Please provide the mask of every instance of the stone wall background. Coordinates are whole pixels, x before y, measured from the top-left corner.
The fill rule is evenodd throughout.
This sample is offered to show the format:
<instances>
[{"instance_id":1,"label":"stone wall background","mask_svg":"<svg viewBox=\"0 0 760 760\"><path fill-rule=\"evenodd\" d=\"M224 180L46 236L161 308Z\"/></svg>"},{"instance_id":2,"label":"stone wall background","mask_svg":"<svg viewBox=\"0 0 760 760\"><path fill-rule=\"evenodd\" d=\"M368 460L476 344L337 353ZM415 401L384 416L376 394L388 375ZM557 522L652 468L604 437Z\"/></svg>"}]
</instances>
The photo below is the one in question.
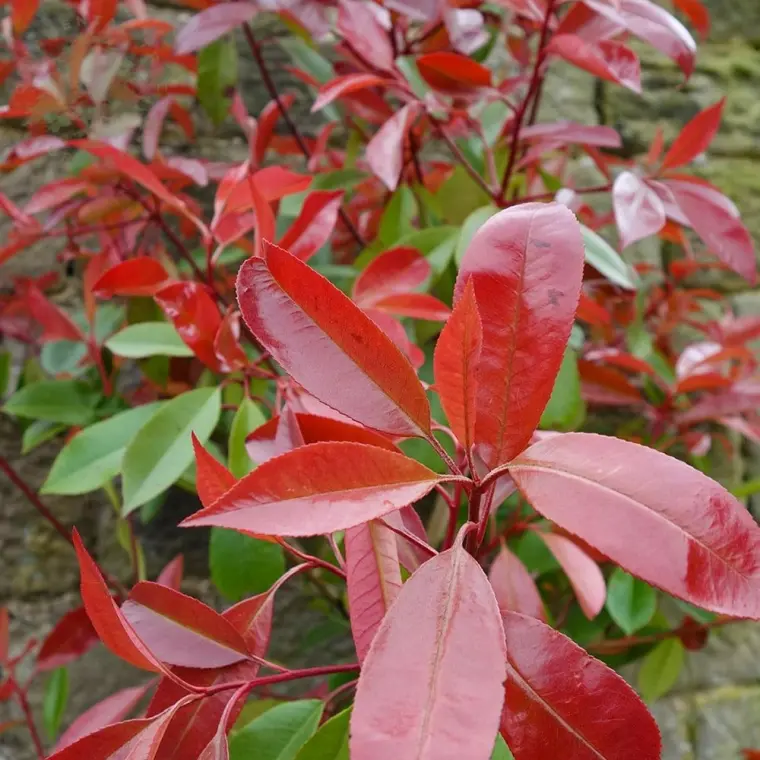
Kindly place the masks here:
<instances>
[{"instance_id":1,"label":"stone wall background","mask_svg":"<svg viewBox=\"0 0 760 760\"><path fill-rule=\"evenodd\" d=\"M760 2L756 0L705 0L714 21L709 41L701 43L696 71L686 86L676 66L644 44L636 47L642 58L643 95L639 97L610 85L595 90L591 77L568 66L555 64L548 80L540 120L564 118L589 123L608 123L620 129L629 155L644 152L659 123L670 140L696 112L727 94L728 100L720 133L696 171L720 186L737 204L756 241L760 244ZM760 747L760 625L740 624L713 633L705 650L689 654L684 672L672 694L652 706L663 733L666 760L739 760L742 746ZM77 603L78 575L72 553L6 479L0 477L0 603L9 606L12 617L11 638L17 648L28 636L43 637L60 615ZM115 689L142 681L145 677L99 647L71 668L71 697L64 724ZM109 505L97 496L77 498L49 498L45 501L65 524L77 524L89 546L113 573L124 574L127 568L120 550L114 543ZM11 422L0 414L0 453L10 459L33 487L39 485L57 450L54 444L44 446L26 457L20 457L20 435ZM40 184L60 175L63 158L53 155L0 178L3 192L20 203ZM13 275L46 271L55 265L55 248L46 243L0 267L0 288L9 287ZM324 618L296 594L281 606L296 639ZM206 131L199 139L203 155L243 159L246 147L230 134ZM241 65L246 101L255 114L268 99L257 77L255 65L241 46ZM34 758L24 729L4 734L0 742L0 760L25 760ZM743 458L723 464L726 480L760 475L760 451L748 445ZM202 576L204 547L202 537L191 550L191 572L184 590L213 602L214 597L206 582L192 577L192 567ZM151 561L156 568L171 557L180 540L167 520L160 539L151 538ZM59 31L71 22L70 10L57 0L47 0L38 23ZM270 43L265 50L278 81L298 90L284 70L285 54ZM730 296L738 313L760 313L760 293L745 291ZM0 125L0 153L18 139L18 132ZM164 0L158 13L177 20L184 16ZM42 691L38 686L32 694L33 707L39 715ZM282 653L299 649L298 641L280 642ZM0 241L8 232L7 219L0 219ZM178 514L191 512L192 504L177 504ZM0 704L0 723L9 716L7 707ZM657 255L650 245L636 255ZM323 659L325 652L309 652L310 659ZM296 111L300 122L307 118L307 110Z\"/></svg>"}]
</instances>

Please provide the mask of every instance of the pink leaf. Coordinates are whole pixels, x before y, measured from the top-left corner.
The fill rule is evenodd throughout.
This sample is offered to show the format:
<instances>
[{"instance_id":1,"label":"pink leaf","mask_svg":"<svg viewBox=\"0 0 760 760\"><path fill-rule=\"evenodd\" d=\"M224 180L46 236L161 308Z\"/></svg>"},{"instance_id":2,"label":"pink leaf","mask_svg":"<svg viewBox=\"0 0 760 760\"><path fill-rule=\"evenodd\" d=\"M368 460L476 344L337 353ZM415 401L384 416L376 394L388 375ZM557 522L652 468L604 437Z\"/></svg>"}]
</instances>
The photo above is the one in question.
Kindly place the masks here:
<instances>
[{"instance_id":1,"label":"pink leaf","mask_svg":"<svg viewBox=\"0 0 760 760\"><path fill-rule=\"evenodd\" d=\"M179 55L195 52L213 42L239 26L251 20L257 13L259 9L257 4L249 2L227 2L214 5L194 15L190 20L178 33L175 42L175 52Z\"/></svg>"},{"instance_id":2,"label":"pink leaf","mask_svg":"<svg viewBox=\"0 0 760 760\"><path fill-rule=\"evenodd\" d=\"M304 202L302 209L299 215L281 239L279 245L301 260L306 261L314 254L329 240L337 221L344 193L341 189L333 191L315 191L308 195Z\"/></svg>"},{"instance_id":3,"label":"pink leaf","mask_svg":"<svg viewBox=\"0 0 760 760\"><path fill-rule=\"evenodd\" d=\"M533 577L519 558L504 545L501 549L490 568L488 576L492 586L500 610L502 614L509 611L518 612L546 621L546 613L544 605Z\"/></svg>"},{"instance_id":4,"label":"pink leaf","mask_svg":"<svg viewBox=\"0 0 760 760\"><path fill-rule=\"evenodd\" d=\"M621 243L624 248L637 241L659 232L665 224L665 210L659 197L645 182L632 172L626 171L619 175L614 182L612 193L615 217L619 232Z\"/></svg>"},{"instance_id":5,"label":"pink leaf","mask_svg":"<svg viewBox=\"0 0 760 760\"><path fill-rule=\"evenodd\" d=\"M356 0L340 0L337 23L337 30L358 54L376 68L382 70L392 70L394 66L394 54L389 35L378 21L376 16L370 8L370 4Z\"/></svg>"},{"instance_id":6,"label":"pink leaf","mask_svg":"<svg viewBox=\"0 0 760 760\"><path fill-rule=\"evenodd\" d=\"M386 121L366 146L365 156L368 163L373 172L392 192L398 185L403 167L405 138L410 127L417 115L418 108L416 104L410 103L401 108L396 114Z\"/></svg>"}]
</instances>

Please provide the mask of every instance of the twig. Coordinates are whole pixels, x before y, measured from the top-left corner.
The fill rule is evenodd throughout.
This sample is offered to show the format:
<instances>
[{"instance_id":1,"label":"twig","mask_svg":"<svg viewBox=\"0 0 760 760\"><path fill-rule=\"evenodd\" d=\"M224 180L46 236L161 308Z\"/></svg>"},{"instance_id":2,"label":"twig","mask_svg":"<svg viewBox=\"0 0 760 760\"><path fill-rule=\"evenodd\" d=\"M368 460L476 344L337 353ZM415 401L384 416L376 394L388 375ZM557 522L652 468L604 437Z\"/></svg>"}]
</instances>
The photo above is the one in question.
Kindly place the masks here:
<instances>
[{"instance_id":1,"label":"twig","mask_svg":"<svg viewBox=\"0 0 760 760\"><path fill-rule=\"evenodd\" d=\"M44 760L46 753L39 734L27 696L25 691L16 684L16 696L20 707L24 715L24 718L38 757L40 760Z\"/></svg>"},{"instance_id":2,"label":"twig","mask_svg":"<svg viewBox=\"0 0 760 760\"><path fill-rule=\"evenodd\" d=\"M285 123L295 140L301 152L307 160L311 160L311 151L295 123L282 102L276 86L271 76L261 51L260 46L254 35L250 23L245 23L242 28L247 42L260 71L263 82L271 98L275 101ZM362 248L366 247L366 242L344 209L340 207L339 214L341 219L358 245Z\"/></svg>"}]
</instances>

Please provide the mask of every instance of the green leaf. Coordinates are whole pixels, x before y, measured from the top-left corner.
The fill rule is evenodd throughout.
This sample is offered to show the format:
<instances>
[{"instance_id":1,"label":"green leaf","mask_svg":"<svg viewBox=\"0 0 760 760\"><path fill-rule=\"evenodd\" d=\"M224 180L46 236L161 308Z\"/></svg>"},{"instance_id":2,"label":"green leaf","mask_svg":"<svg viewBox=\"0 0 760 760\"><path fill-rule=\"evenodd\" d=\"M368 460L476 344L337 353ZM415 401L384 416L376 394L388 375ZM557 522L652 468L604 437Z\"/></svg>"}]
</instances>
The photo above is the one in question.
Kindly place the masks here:
<instances>
[{"instance_id":1,"label":"green leaf","mask_svg":"<svg viewBox=\"0 0 760 760\"><path fill-rule=\"evenodd\" d=\"M584 225L580 225L585 247L585 260L611 282L623 287L634 290L640 286L640 281L638 275L606 241L594 231Z\"/></svg>"},{"instance_id":2,"label":"green leaf","mask_svg":"<svg viewBox=\"0 0 760 760\"><path fill-rule=\"evenodd\" d=\"M266 699L257 699L246 703L241 710L234 724L233 732L237 732L264 713L287 700L275 699L270 698Z\"/></svg>"},{"instance_id":3,"label":"green leaf","mask_svg":"<svg viewBox=\"0 0 760 760\"><path fill-rule=\"evenodd\" d=\"M12 375L11 371L12 367L12 357L10 351L0 351L0 400L10 393L15 389L10 388Z\"/></svg>"},{"instance_id":4,"label":"green leaf","mask_svg":"<svg viewBox=\"0 0 760 760\"><path fill-rule=\"evenodd\" d=\"M237 82L237 51L234 42L231 38L222 38L210 44L201 50L198 55L198 66L197 89L198 99L204 109L215 125L221 124L227 116L231 101L229 93Z\"/></svg>"},{"instance_id":5,"label":"green leaf","mask_svg":"<svg viewBox=\"0 0 760 760\"><path fill-rule=\"evenodd\" d=\"M401 56L396 59L396 65L408 83L414 94L419 100L424 100L430 90L428 86L421 76L413 56Z\"/></svg>"},{"instance_id":6,"label":"green leaf","mask_svg":"<svg viewBox=\"0 0 760 760\"><path fill-rule=\"evenodd\" d=\"M240 403L231 424L228 447L228 465L230 470L236 478L241 478L252 470L254 465L247 453L245 447L245 442L247 435L266 422L266 418L258 405L246 396Z\"/></svg>"},{"instance_id":7,"label":"green leaf","mask_svg":"<svg viewBox=\"0 0 760 760\"><path fill-rule=\"evenodd\" d=\"M489 146L493 146L501 133L506 122L511 115L511 111L507 104L501 101L494 100L494 101L485 106L478 117L480 123L486 140Z\"/></svg>"},{"instance_id":8,"label":"green leaf","mask_svg":"<svg viewBox=\"0 0 760 760\"><path fill-rule=\"evenodd\" d=\"M717 616L716 614L700 608L679 599L674 598L673 601L680 607L683 612L691 617L699 623L706 624L713 622Z\"/></svg>"},{"instance_id":9,"label":"green leaf","mask_svg":"<svg viewBox=\"0 0 760 760\"><path fill-rule=\"evenodd\" d=\"M40 354L40 362L43 369L47 374L54 376L64 374L77 376L86 371L86 367L80 366L80 362L87 355L87 348L85 344L79 341L60 340L46 343L42 348Z\"/></svg>"},{"instance_id":10,"label":"green leaf","mask_svg":"<svg viewBox=\"0 0 760 760\"><path fill-rule=\"evenodd\" d=\"M349 760L349 728L351 708L347 708L324 723L315 734L301 749L296 756L296 760Z\"/></svg>"},{"instance_id":11,"label":"green leaf","mask_svg":"<svg viewBox=\"0 0 760 760\"><path fill-rule=\"evenodd\" d=\"M554 557L540 537L535 531L526 531L523 535L512 548L514 552L530 571L539 575L559 569L559 565Z\"/></svg>"},{"instance_id":12,"label":"green leaf","mask_svg":"<svg viewBox=\"0 0 760 760\"><path fill-rule=\"evenodd\" d=\"M191 437L193 431L202 443L207 440L215 428L221 414L221 394L218 388L200 388L183 394L167 402L139 431L127 446L123 461L123 475L122 484L125 515L162 492L174 483L194 461Z\"/></svg>"},{"instance_id":13,"label":"green leaf","mask_svg":"<svg viewBox=\"0 0 760 760\"><path fill-rule=\"evenodd\" d=\"M282 547L277 544L253 538L237 531L214 527L211 531L209 550L209 559L211 578L218 590L230 600L236 602L244 598L267 591L285 571L285 561Z\"/></svg>"},{"instance_id":14,"label":"green leaf","mask_svg":"<svg viewBox=\"0 0 760 760\"><path fill-rule=\"evenodd\" d=\"M325 705L320 700L299 700L275 706L240 730L233 733L229 740L230 760L293 760L301 747L316 731Z\"/></svg>"},{"instance_id":15,"label":"green leaf","mask_svg":"<svg viewBox=\"0 0 760 760\"><path fill-rule=\"evenodd\" d=\"M491 201L490 196L473 180L462 166L457 165L450 176L439 189L436 196L443 217L449 224L462 224L470 214L481 207L488 205Z\"/></svg>"},{"instance_id":16,"label":"green leaf","mask_svg":"<svg viewBox=\"0 0 760 760\"><path fill-rule=\"evenodd\" d=\"M514 760L513 756L501 734L497 735L497 737L493 752L491 756L491 760Z\"/></svg>"},{"instance_id":17,"label":"green leaf","mask_svg":"<svg viewBox=\"0 0 760 760\"><path fill-rule=\"evenodd\" d=\"M24 431L22 438L22 454L27 454L38 446L55 437L68 427L63 424L39 420L35 420Z\"/></svg>"},{"instance_id":18,"label":"green leaf","mask_svg":"<svg viewBox=\"0 0 760 760\"><path fill-rule=\"evenodd\" d=\"M455 258L457 265L460 265L466 251L473 237L480 227L492 216L499 210L494 205L488 205L477 209L468 215L461 228L460 234L456 245Z\"/></svg>"},{"instance_id":19,"label":"green leaf","mask_svg":"<svg viewBox=\"0 0 760 760\"><path fill-rule=\"evenodd\" d=\"M632 635L650 623L656 611L657 605L657 594L654 588L617 567L611 575L608 584L606 607L614 622L628 635Z\"/></svg>"},{"instance_id":20,"label":"green leaf","mask_svg":"<svg viewBox=\"0 0 760 760\"><path fill-rule=\"evenodd\" d=\"M68 698L69 688L68 672L66 668L58 668L52 672L46 682L43 700L43 722L48 738L53 739L57 736Z\"/></svg>"},{"instance_id":21,"label":"green leaf","mask_svg":"<svg viewBox=\"0 0 760 760\"><path fill-rule=\"evenodd\" d=\"M550 399L542 415L540 422L541 427L567 431L578 429L585 419L586 408L581 393L581 385L576 352L568 347L565 351Z\"/></svg>"},{"instance_id":22,"label":"green leaf","mask_svg":"<svg viewBox=\"0 0 760 760\"><path fill-rule=\"evenodd\" d=\"M387 247L395 245L402 236L412 231L412 222L417 212L417 206L413 193L409 187L402 185L393 194L382 215L379 226L378 235L380 242Z\"/></svg>"},{"instance_id":23,"label":"green leaf","mask_svg":"<svg viewBox=\"0 0 760 760\"><path fill-rule=\"evenodd\" d=\"M644 657L638 676L638 686L643 699L648 702L653 702L663 696L674 686L678 679L685 660L685 649L680 639L674 637L661 641Z\"/></svg>"},{"instance_id":24,"label":"green leaf","mask_svg":"<svg viewBox=\"0 0 760 760\"><path fill-rule=\"evenodd\" d=\"M98 394L84 383L74 380L54 380L38 382L25 386L11 397L4 406L5 413L17 416L79 426L87 425L94 417L94 410L98 400Z\"/></svg>"},{"instance_id":25,"label":"green leaf","mask_svg":"<svg viewBox=\"0 0 760 760\"><path fill-rule=\"evenodd\" d=\"M158 402L140 406L117 414L109 419L87 427L71 439L56 457L50 472L41 489L41 493L70 495L81 494L96 490L119 474L127 444L158 410L162 404Z\"/></svg>"},{"instance_id":26,"label":"green leaf","mask_svg":"<svg viewBox=\"0 0 760 760\"><path fill-rule=\"evenodd\" d=\"M194 356L192 350L186 345L173 325L167 322L143 322L137 324L129 325L106 341L105 346L115 355L126 358L144 358L152 356L163 356L186 357Z\"/></svg>"},{"instance_id":27,"label":"green leaf","mask_svg":"<svg viewBox=\"0 0 760 760\"><path fill-rule=\"evenodd\" d=\"M335 75L332 63L318 52L300 37L286 36L278 40L278 44L290 55L297 67L312 75L319 83L324 84L333 79Z\"/></svg>"}]
</instances>

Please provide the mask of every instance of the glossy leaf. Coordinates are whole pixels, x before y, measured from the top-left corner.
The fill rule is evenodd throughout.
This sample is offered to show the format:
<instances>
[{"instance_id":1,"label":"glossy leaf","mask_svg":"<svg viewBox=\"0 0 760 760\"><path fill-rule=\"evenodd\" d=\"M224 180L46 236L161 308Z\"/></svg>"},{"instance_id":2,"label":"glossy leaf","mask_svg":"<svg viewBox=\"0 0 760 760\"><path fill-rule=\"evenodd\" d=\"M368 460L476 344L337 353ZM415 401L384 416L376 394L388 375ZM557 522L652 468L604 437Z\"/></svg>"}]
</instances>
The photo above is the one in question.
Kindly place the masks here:
<instances>
[{"instance_id":1,"label":"glossy leaf","mask_svg":"<svg viewBox=\"0 0 760 760\"><path fill-rule=\"evenodd\" d=\"M254 757L264 760L294 760L301 746L316 731L325 705L319 700L300 700L277 705L272 708L232 735L230 739L230 760L245 760Z\"/></svg>"},{"instance_id":2,"label":"glossy leaf","mask_svg":"<svg viewBox=\"0 0 760 760\"><path fill-rule=\"evenodd\" d=\"M375 634L388 610L399 594L402 585L396 538L395 534L380 521L370 521L347 530L345 536L347 588L351 626L359 663L364 661Z\"/></svg>"},{"instance_id":3,"label":"glossy leaf","mask_svg":"<svg viewBox=\"0 0 760 760\"><path fill-rule=\"evenodd\" d=\"M324 723L314 735L304 745L296 755L295 760L349 760L349 727L351 708L348 708L335 715Z\"/></svg>"},{"instance_id":4,"label":"glossy leaf","mask_svg":"<svg viewBox=\"0 0 760 760\"><path fill-rule=\"evenodd\" d=\"M611 282L622 287L634 290L639 286L640 282L637 274L605 240L595 232L584 225L581 225L581 232L584 240L586 261Z\"/></svg>"},{"instance_id":5,"label":"glossy leaf","mask_svg":"<svg viewBox=\"0 0 760 760\"><path fill-rule=\"evenodd\" d=\"M156 583L166 586L177 591L181 590L180 589L184 573L184 558L183 554L178 554L164 567L156 579Z\"/></svg>"},{"instance_id":6,"label":"glossy leaf","mask_svg":"<svg viewBox=\"0 0 760 760\"><path fill-rule=\"evenodd\" d=\"M79 607L68 612L62 616L44 640L36 659L36 670L42 672L62 667L77 659L96 644L99 640L96 632L84 607Z\"/></svg>"},{"instance_id":7,"label":"glossy leaf","mask_svg":"<svg viewBox=\"0 0 760 760\"><path fill-rule=\"evenodd\" d=\"M251 20L257 13L258 7L255 3L243 2L226 2L211 6L192 16L189 22L182 27L176 37L174 46L177 54L182 55L197 51L222 37L235 28Z\"/></svg>"},{"instance_id":8,"label":"glossy leaf","mask_svg":"<svg viewBox=\"0 0 760 760\"><path fill-rule=\"evenodd\" d=\"M466 757L470 760L487 760L491 756L502 704L505 660L504 639L497 604L487 578L475 560L459 545L425 562L404 586L376 634L362 669L351 719L350 753L352 760L431 760Z\"/></svg>"},{"instance_id":9,"label":"glossy leaf","mask_svg":"<svg viewBox=\"0 0 760 760\"><path fill-rule=\"evenodd\" d=\"M657 595L655 589L617 567L610 577L607 590L606 608L614 622L628 635L632 635L650 623L657 609Z\"/></svg>"},{"instance_id":10,"label":"glossy leaf","mask_svg":"<svg viewBox=\"0 0 760 760\"><path fill-rule=\"evenodd\" d=\"M450 427L468 453L475 439L476 406L477 400L477 368L482 347L483 333L480 315L471 279L456 303L451 316L442 331L436 344L434 359L435 386L438 393Z\"/></svg>"},{"instance_id":11,"label":"glossy leaf","mask_svg":"<svg viewBox=\"0 0 760 760\"><path fill-rule=\"evenodd\" d=\"M406 104L389 119L383 125L367 144L365 154L367 162L374 173L391 192L397 188L403 167L404 159L404 147L407 133L417 114L416 104Z\"/></svg>"},{"instance_id":12,"label":"glossy leaf","mask_svg":"<svg viewBox=\"0 0 760 760\"><path fill-rule=\"evenodd\" d=\"M387 85L389 80L373 74L359 73L352 73L332 79L320 88L311 109L312 113L318 111L336 100L352 93L372 87Z\"/></svg>"},{"instance_id":13,"label":"glossy leaf","mask_svg":"<svg viewBox=\"0 0 760 760\"><path fill-rule=\"evenodd\" d=\"M567 637L535 619L513 612L505 612L504 619L507 654L507 674L506 696L501 731L516 759L553 760L558 757L570 757L574 760L659 760L661 747L658 726L638 697L623 679L607 666L592 657ZM613 719L622 715L627 716L624 721Z\"/></svg>"},{"instance_id":14,"label":"glossy leaf","mask_svg":"<svg viewBox=\"0 0 760 760\"><path fill-rule=\"evenodd\" d=\"M725 97L715 104L705 109L699 113L685 125L665 155L660 166L661 171L676 168L688 163L707 150L719 128L725 101Z\"/></svg>"},{"instance_id":15,"label":"glossy leaf","mask_svg":"<svg viewBox=\"0 0 760 760\"><path fill-rule=\"evenodd\" d=\"M216 426L221 412L221 394L218 388L201 388L183 394L165 403L138 432L128 444L122 461L124 506L125 515L164 491L182 475L193 460L193 451L190 435L193 431L201 441L206 441Z\"/></svg>"},{"instance_id":16,"label":"glossy leaf","mask_svg":"<svg viewBox=\"0 0 760 760\"><path fill-rule=\"evenodd\" d=\"M457 96L475 94L480 90L491 86L491 73L489 69L469 57L452 52L440 51L423 55L416 58L416 64L421 76L430 87L448 95Z\"/></svg>"},{"instance_id":17,"label":"glossy leaf","mask_svg":"<svg viewBox=\"0 0 760 760\"><path fill-rule=\"evenodd\" d=\"M710 30L710 15L708 10L700 0L674 0L674 6L688 17L691 23L703 38L707 38Z\"/></svg>"},{"instance_id":18,"label":"glossy leaf","mask_svg":"<svg viewBox=\"0 0 760 760\"><path fill-rule=\"evenodd\" d=\"M546 48L549 53L560 56L561 58L601 79L607 80L626 87L637 93L641 93L640 63L636 53L622 43L606 40L593 43L573 34L556 34L551 40Z\"/></svg>"},{"instance_id":19,"label":"glossy leaf","mask_svg":"<svg viewBox=\"0 0 760 760\"><path fill-rule=\"evenodd\" d=\"M618 227L621 243L624 248L637 241L660 232L665 223L665 209L658 195L640 178L631 172L626 171L619 175L614 182L612 195L616 222Z\"/></svg>"},{"instance_id":20,"label":"glossy leaf","mask_svg":"<svg viewBox=\"0 0 760 760\"><path fill-rule=\"evenodd\" d=\"M474 236L461 264L455 291L457 299L461 297L468 279L472 279L483 328L483 339L478 376L475 441L482 459L491 468L510 460L526 446L550 397L575 315L582 277L584 248L578 225L572 213L562 205L529 203L500 212L486 222Z\"/></svg>"},{"instance_id":21,"label":"glossy leaf","mask_svg":"<svg viewBox=\"0 0 760 760\"><path fill-rule=\"evenodd\" d=\"M82 340L82 334L79 328L64 311L47 299L43 293L36 287L30 287L26 294L26 301L31 316L42 329L41 341L46 342L58 340L64 340L75 341Z\"/></svg>"},{"instance_id":22,"label":"glossy leaf","mask_svg":"<svg viewBox=\"0 0 760 760\"><path fill-rule=\"evenodd\" d=\"M301 260L306 261L328 242L336 224L344 193L342 190L318 190L309 194L305 199L301 212L281 239L279 245Z\"/></svg>"},{"instance_id":23,"label":"glossy leaf","mask_svg":"<svg viewBox=\"0 0 760 760\"><path fill-rule=\"evenodd\" d=\"M69 691L69 682L67 669L63 667L55 670L50 674L46 683L43 699L43 722L47 735L51 738L56 738L67 703Z\"/></svg>"},{"instance_id":24,"label":"glossy leaf","mask_svg":"<svg viewBox=\"0 0 760 760\"><path fill-rule=\"evenodd\" d=\"M711 611L741 617L760 618L760 530L741 503L718 484L688 465L654 450L616 438L582 433L568 433L537 442L511 463L508 471L535 509L567 531L573 533L631 573L677 597ZM663 481L670 485L666 492L661 489Z\"/></svg>"},{"instance_id":25,"label":"glossy leaf","mask_svg":"<svg viewBox=\"0 0 760 760\"><path fill-rule=\"evenodd\" d=\"M277 536L300 536L324 534L342 530L379 517L415 501L430 491L441 478L425 467L401 454L361 444L342 442L330 442L307 445L266 462L239 481L210 507L186 518L182 526L218 526Z\"/></svg>"},{"instance_id":26,"label":"glossy leaf","mask_svg":"<svg viewBox=\"0 0 760 760\"><path fill-rule=\"evenodd\" d=\"M240 707L239 703L244 700L250 689L247 685L244 685L230 697L220 718L218 729L209 743L198 756L198 760L229 760L229 745L227 737L228 732L234 719L233 716L239 711Z\"/></svg>"},{"instance_id":27,"label":"glossy leaf","mask_svg":"<svg viewBox=\"0 0 760 760\"><path fill-rule=\"evenodd\" d=\"M334 286L306 265L280 248L268 246L266 258L253 258L244 263L238 275L237 290L241 311L250 330L297 382L326 404L370 427L397 435L420 436L430 432L430 412L427 397L411 366L387 336L344 295ZM334 382L335 373L343 377L340 385Z\"/></svg>"},{"instance_id":28,"label":"glossy leaf","mask_svg":"<svg viewBox=\"0 0 760 760\"><path fill-rule=\"evenodd\" d=\"M523 562L504 544L494 560L488 574L501 613L511 611L517 612L546 621L546 611L535 581Z\"/></svg>"},{"instance_id":29,"label":"glossy leaf","mask_svg":"<svg viewBox=\"0 0 760 760\"><path fill-rule=\"evenodd\" d=\"M257 404L246 397L241 402L236 412L231 425L228 446L228 463L230 471L236 478L240 478L249 473L254 467L246 448L246 440L251 433L265 423L265 416Z\"/></svg>"},{"instance_id":30,"label":"glossy leaf","mask_svg":"<svg viewBox=\"0 0 760 760\"><path fill-rule=\"evenodd\" d=\"M119 474L127 444L160 407L159 402L136 407L115 415L108 419L85 428L68 441L56 458L46 480L40 489L41 493L74 495L94 491Z\"/></svg>"},{"instance_id":31,"label":"glossy leaf","mask_svg":"<svg viewBox=\"0 0 760 760\"><path fill-rule=\"evenodd\" d=\"M168 274L162 265L154 259L149 257L137 257L119 263L105 271L93 285L93 293L100 298L110 298L116 296L153 296L168 279Z\"/></svg>"},{"instance_id":32,"label":"glossy leaf","mask_svg":"<svg viewBox=\"0 0 760 760\"><path fill-rule=\"evenodd\" d=\"M563 536L551 533L540 533L541 537L559 563L569 580L583 612L587 618L594 619L604 607L606 596L606 587L604 577L598 566L579 546L569 539Z\"/></svg>"},{"instance_id":33,"label":"glossy leaf","mask_svg":"<svg viewBox=\"0 0 760 760\"><path fill-rule=\"evenodd\" d=\"M676 683L683 667L685 660L685 649L680 639L676 637L659 642L643 659L639 672L637 685L642 696L647 702L653 702L666 694Z\"/></svg>"},{"instance_id":34,"label":"glossy leaf","mask_svg":"<svg viewBox=\"0 0 760 760\"><path fill-rule=\"evenodd\" d=\"M2 408L7 414L69 425L88 425L93 419L97 397L88 386L81 382L73 380L54 380L37 382L25 386L9 399Z\"/></svg>"},{"instance_id":35,"label":"glossy leaf","mask_svg":"<svg viewBox=\"0 0 760 760\"><path fill-rule=\"evenodd\" d=\"M128 358L143 358L151 356L193 356L193 351L182 339L173 325L165 322L141 322L126 327L114 335L105 342L105 346L116 356Z\"/></svg>"},{"instance_id":36,"label":"glossy leaf","mask_svg":"<svg viewBox=\"0 0 760 760\"><path fill-rule=\"evenodd\" d=\"M160 584L143 581L133 587L127 600L122 604L121 613L141 640L159 660L167 664L195 668L217 668L230 665L246 658L248 654L246 644L242 637L226 619L199 601Z\"/></svg>"},{"instance_id":37,"label":"glossy leaf","mask_svg":"<svg viewBox=\"0 0 760 760\"><path fill-rule=\"evenodd\" d=\"M382 253L371 261L359 275L354 284L352 294L356 303L364 307L372 306L386 298L395 294L411 292L421 287L429 277L432 271L430 264L416 249L409 247L394 247Z\"/></svg>"},{"instance_id":38,"label":"glossy leaf","mask_svg":"<svg viewBox=\"0 0 760 760\"><path fill-rule=\"evenodd\" d=\"M208 507L219 498L235 484L236 479L230 471L204 447L194 432L191 437L196 469L196 488L200 501L204 507Z\"/></svg>"},{"instance_id":39,"label":"glossy leaf","mask_svg":"<svg viewBox=\"0 0 760 760\"><path fill-rule=\"evenodd\" d=\"M389 35L383 28L368 5L358 0L340 0L337 22L337 30L350 45L355 50L374 67L381 70L392 70L394 66L394 54Z\"/></svg>"}]
</instances>

